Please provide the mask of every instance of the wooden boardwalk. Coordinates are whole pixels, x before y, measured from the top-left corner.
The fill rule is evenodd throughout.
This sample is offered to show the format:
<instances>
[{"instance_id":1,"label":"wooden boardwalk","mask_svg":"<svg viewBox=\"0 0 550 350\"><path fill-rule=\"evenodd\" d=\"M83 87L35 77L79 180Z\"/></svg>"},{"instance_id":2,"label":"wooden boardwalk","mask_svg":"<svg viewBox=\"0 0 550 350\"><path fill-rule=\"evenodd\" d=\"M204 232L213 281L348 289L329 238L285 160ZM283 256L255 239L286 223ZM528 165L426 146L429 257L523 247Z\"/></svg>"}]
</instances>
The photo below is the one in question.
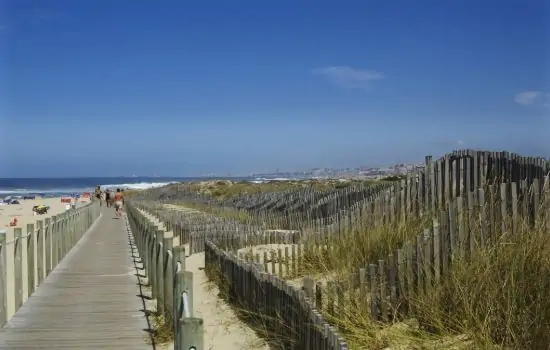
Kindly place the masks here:
<instances>
[{"instance_id":1,"label":"wooden boardwalk","mask_svg":"<svg viewBox=\"0 0 550 350\"><path fill-rule=\"evenodd\" d=\"M37 349L108 349L125 350L153 349L146 342L149 327L143 311L144 307L132 255L135 250L125 216L115 220L114 209L103 209L102 215L46 280L18 311L0 332L0 350Z\"/></svg>"}]
</instances>

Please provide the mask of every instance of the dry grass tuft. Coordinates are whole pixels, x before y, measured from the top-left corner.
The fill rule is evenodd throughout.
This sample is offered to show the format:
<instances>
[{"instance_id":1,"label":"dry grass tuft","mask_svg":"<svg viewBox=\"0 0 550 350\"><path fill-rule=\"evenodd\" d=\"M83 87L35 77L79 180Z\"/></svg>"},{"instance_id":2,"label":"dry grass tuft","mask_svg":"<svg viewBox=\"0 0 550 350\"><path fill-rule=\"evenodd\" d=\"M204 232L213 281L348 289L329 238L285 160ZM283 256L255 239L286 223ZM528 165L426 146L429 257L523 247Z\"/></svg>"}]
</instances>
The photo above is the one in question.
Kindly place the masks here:
<instances>
[{"instance_id":1,"label":"dry grass tuft","mask_svg":"<svg viewBox=\"0 0 550 350\"><path fill-rule=\"evenodd\" d=\"M163 315L156 312L151 313L152 329L152 339L154 343L158 345L171 343L174 339L174 334L172 325L170 321Z\"/></svg>"},{"instance_id":2,"label":"dry grass tuft","mask_svg":"<svg viewBox=\"0 0 550 350\"><path fill-rule=\"evenodd\" d=\"M458 261L449 276L439 285L430 292L413 300L418 312L420 323L436 332L452 331L456 333L467 333L476 344L484 348L499 347L517 349L550 349L550 232L546 230L524 229L517 235L504 235L495 246L482 250L470 261Z\"/></svg>"}]
</instances>

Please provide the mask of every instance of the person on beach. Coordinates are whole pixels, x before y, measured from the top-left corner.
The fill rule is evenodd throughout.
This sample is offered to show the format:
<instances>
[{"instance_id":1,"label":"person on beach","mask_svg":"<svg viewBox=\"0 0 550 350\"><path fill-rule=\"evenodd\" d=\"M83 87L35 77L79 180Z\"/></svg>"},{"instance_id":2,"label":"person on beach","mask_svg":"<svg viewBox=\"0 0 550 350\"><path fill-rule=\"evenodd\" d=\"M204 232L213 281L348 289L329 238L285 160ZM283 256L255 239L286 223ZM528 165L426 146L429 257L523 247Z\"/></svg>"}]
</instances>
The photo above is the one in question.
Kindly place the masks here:
<instances>
[{"instance_id":1,"label":"person on beach","mask_svg":"<svg viewBox=\"0 0 550 350\"><path fill-rule=\"evenodd\" d=\"M106 206L106 193L107 192L103 191L101 193L101 201L100 205L102 206Z\"/></svg>"},{"instance_id":2,"label":"person on beach","mask_svg":"<svg viewBox=\"0 0 550 350\"><path fill-rule=\"evenodd\" d=\"M121 188L117 188L116 193L114 197L116 214L118 216L122 216L122 207L124 203L124 198L123 194L120 189Z\"/></svg>"}]
</instances>

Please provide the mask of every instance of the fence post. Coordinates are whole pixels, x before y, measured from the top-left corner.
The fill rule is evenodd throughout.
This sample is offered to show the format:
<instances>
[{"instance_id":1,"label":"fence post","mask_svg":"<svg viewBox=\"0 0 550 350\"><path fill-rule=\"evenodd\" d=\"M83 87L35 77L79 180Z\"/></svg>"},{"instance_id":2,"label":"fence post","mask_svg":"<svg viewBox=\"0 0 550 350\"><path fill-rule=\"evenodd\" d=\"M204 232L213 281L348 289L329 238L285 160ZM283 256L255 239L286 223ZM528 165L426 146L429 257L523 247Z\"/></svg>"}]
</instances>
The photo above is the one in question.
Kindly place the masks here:
<instances>
[{"instance_id":1,"label":"fence post","mask_svg":"<svg viewBox=\"0 0 550 350\"><path fill-rule=\"evenodd\" d=\"M179 332L178 336L179 340L179 346L178 350L204 350L204 327L203 320L199 318L190 317L192 318L182 318L178 320L178 324Z\"/></svg>"},{"instance_id":2,"label":"fence post","mask_svg":"<svg viewBox=\"0 0 550 350\"><path fill-rule=\"evenodd\" d=\"M67 212L64 212L62 215L61 228L60 232L61 242L61 252L59 258L58 264L62 261L65 256L69 242L69 236L68 232L69 226L69 216Z\"/></svg>"},{"instance_id":3,"label":"fence post","mask_svg":"<svg viewBox=\"0 0 550 350\"><path fill-rule=\"evenodd\" d=\"M37 270L36 287L41 284L45 277L49 275L52 265L52 253L51 244L52 222L50 218L46 218L44 222L40 221L37 222L38 226L37 239L37 257L38 261L37 266Z\"/></svg>"},{"instance_id":4,"label":"fence post","mask_svg":"<svg viewBox=\"0 0 550 350\"><path fill-rule=\"evenodd\" d=\"M0 328L4 325L6 318L7 320L6 313L6 281L5 274L6 268L5 263L5 259L6 251L5 253L6 241L6 233L4 230L0 232Z\"/></svg>"},{"instance_id":5,"label":"fence post","mask_svg":"<svg viewBox=\"0 0 550 350\"><path fill-rule=\"evenodd\" d=\"M176 334L176 329L179 317L178 316L178 310L179 304L178 296L181 295L181 291L176 288L178 288L177 277L177 273L185 270L185 247L181 246L177 246L172 248L172 276L170 277L172 282L172 299L173 297L172 306L172 324L174 328L174 334ZM178 261L180 265L178 270Z\"/></svg>"},{"instance_id":6,"label":"fence post","mask_svg":"<svg viewBox=\"0 0 550 350\"><path fill-rule=\"evenodd\" d=\"M23 234L23 230L21 228L21 236L20 240L21 250L21 299L20 306L28 299L29 293L29 285L28 283L30 274L32 278L32 274L29 273L29 268L28 254L29 256L28 247L28 238L34 229L34 224L27 224L26 234Z\"/></svg>"},{"instance_id":7,"label":"fence post","mask_svg":"<svg viewBox=\"0 0 550 350\"><path fill-rule=\"evenodd\" d=\"M14 258L14 274L15 296L15 302L14 313L18 310L22 304L23 300L23 285L24 275L22 255L23 253L23 232L22 228L14 228L13 230L15 239L13 244L14 244L15 253Z\"/></svg>"},{"instance_id":8,"label":"fence post","mask_svg":"<svg viewBox=\"0 0 550 350\"><path fill-rule=\"evenodd\" d=\"M72 210L69 215L69 219L68 221L69 225L68 232L68 236L69 242L65 255L69 252L76 243L76 215Z\"/></svg>"},{"instance_id":9,"label":"fence post","mask_svg":"<svg viewBox=\"0 0 550 350\"><path fill-rule=\"evenodd\" d=\"M50 237L51 260L51 264L49 267L48 273L45 277L56 267L58 259L58 216L55 215L51 217L49 233Z\"/></svg>"},{"instance_id":10,"label":"fence post","mask_svg":"<svg viewBox=\"0 0 550 350\"><path fill-rule=\"evenodd\" d=\"M56 267L60 262L63 258L64 243L65 235L64 236L65 228L65 213L61 213L57 218L56 230L57 252Z\"/></svg>"},{"instance_id":11,"label":"fence post","mask_svg":"<svg viewBox=\"0 0 550 350\"><path fill-rule=\"evenodd\" d=\"M144 234L144 256L146 272L147 277L149 286L152 282L152 238L151 231L152 223L146 222L143 229L144 231L143 236Z\"/></svg>"},{"instance_id":12,"label":"fence post","mask_svg":"<svg viewBox=\"0 0 550 350\"><path fill-rule=\"evenodd\" d=\"M15 277L14 273L15 267L15 258L14 260L15 253L15 237L12 229L7 229L2 246L3 253L4 275L4 284L5 318L3 324L7 323L7 322L15 312Z\"/></svg>"},{"instance_id":13,"label":"fence post","mask_svg":"<svg viewBox=\"0 0 550 350\"><path fill-rule=\"evenodd\" d=\"M30 224L27 226L28 236L28 243L29 265L29 278L28 282L29 292L29 297L35 291L37 284L38 264L37 249L37 231L34 226L34 225ZM40 227L37 221L37 228Z\"/></svg>"},{"instance_id":14,"label":"fence post","mask_svg":"<svg viewBox=\"0 0 550 350\"><path fill-rule=\"evenodd\" d=\"M174 349L177 350L181 349L181 340L179 336L179 324L182 313L182 307L183 309L182 300L182 295L184 290L183 279L183 271L178 269L174 277L174 287L173 291L174 301L174 324Z\"/></svg>"},{"instance_id":15,"label":"fence post","mask_svg":"<svg viewBox=\"0 0 550 350\"><path fill-rule=\"evenodd\" d=\"M164 305L163 305L166 318L170 323L172 320L172 308L171 306L173 302L173 261L172 255L173 241L173 237L165 237L163 243L164 248L163 261L164 268L163 283L164 283L163 288L164 295L163 299Z\"/></svg>"},{"instance_id":16,"label":"fence post","mask_svg":"<svg viewBox=\"0 0 550 350\"><path fill-rule=\"evenodd\" d=\"M174 332L175 336L175 349L193 349L202 350L204 346L204 337L203 320L198 318L193 318L193 273L189 271L180 271L175 274L174 289L174 298L176 309L174 315L177 322L174 322L175 326ZM186 297L184 300L184 294Z\"/></svg>"},{"instance_id":17,"label":"fence post","mask_svg":"<svg viewBox=\"0 0 550 350\"><path fill-rule=\"evenodd\" d=\"M156 311L160 314L164 314L164 291L164 283L163 279L164 275L163 267L164 257L164 248L163 244L164 236L164 232L157 229L155 233L155 245L156 257L155 255L156 263L156 271L154 283L155 285L153 286L156 291L156 296L157 306Z\"/></svg>"},{"instance_id":18,"label":"fence post","mask_svg":"<svg viewBox=\"0 0 550 350\"><path fill-rule=\"evenodd\" d=\"M155 284L157 267L156 269L156 254L155 256L156 248L156 238L154 234L154 228L151 226L148 232L149 240L148 249L149 263L150 261L149 270L148 281L151 288L152 294L152 298L156 298L156 288Z\"/></svg>"}]
</instances>

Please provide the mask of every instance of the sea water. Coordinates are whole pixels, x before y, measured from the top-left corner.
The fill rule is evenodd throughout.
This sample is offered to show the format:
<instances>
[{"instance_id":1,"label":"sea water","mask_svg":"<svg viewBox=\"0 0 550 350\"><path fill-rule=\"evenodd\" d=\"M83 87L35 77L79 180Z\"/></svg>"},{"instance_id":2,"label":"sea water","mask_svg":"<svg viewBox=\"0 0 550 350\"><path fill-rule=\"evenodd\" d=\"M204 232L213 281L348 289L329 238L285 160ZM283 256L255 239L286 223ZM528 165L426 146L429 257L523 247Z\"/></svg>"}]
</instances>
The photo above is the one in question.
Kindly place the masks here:
<instances>
[{"instance_id":1,"label":"sea water","mask_svg":"<svg viewBox=\"0 0 550 350\"><path fill-rule=\"evenodd\" d=\"M87 192L93 192L98 184L104 189L114 189L118 188L126 190L141 189L145 189L164 186L168 184L195 180L191 178L162 177L109 177L105 178L0 178L0 198L11 196L36 196L49 197L70 196Z\"/></svg>"}]
</instances>

